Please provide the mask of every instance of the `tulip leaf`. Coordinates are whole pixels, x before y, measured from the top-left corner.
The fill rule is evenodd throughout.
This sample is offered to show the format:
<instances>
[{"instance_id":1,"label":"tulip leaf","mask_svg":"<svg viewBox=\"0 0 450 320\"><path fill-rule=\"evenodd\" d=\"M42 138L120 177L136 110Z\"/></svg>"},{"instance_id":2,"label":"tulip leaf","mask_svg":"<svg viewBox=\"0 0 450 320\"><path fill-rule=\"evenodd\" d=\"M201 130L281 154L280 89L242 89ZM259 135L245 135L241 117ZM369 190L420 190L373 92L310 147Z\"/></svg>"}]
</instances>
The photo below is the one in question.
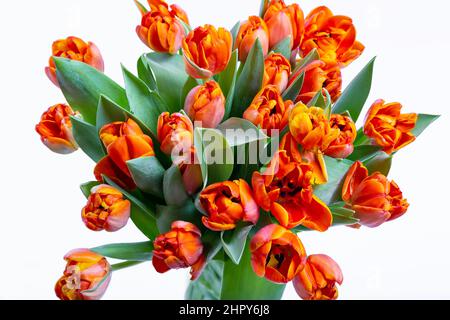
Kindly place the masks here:
<instances>
[{"instance_id":1,"label":"tulip leaf","mask_svg":"<svg viewBox=\"0 0 450 320\"><path fill-rule=\"evenodd\" d=\"M354 225L358 223L359 223L359 219L355 218L355 211L339 206L330 206L330 209L332 213L333 217L333 226L339 226L343 225L345 226Z\"/></svg>"},{"instance_id":2,"label":"tulip leaf","mask_svg":"<svg viewBox=\"0 0 450 320\"><path fill-rule=\"evenodd\" d=\"M73 135L75 140L84 153L90 157L94 162L98 162L106 155L103 148L102 144L99 138L98 132L95 126L84 121L76 117L71 117Z\"/></svg>"},{"instance_id":3,"label":"tulip leaf","mask_svg":"<svg viewBox=\"0 0 450 320\"><path fill-rule=\"evenodd\" d=\"M231 113L233 104L233 100L236 86L237 75L237 71L238 55L237 50L234 50L231 57L227 67L219 76L218 82L221 89L223 93L226 98L225 109L224 120L228 119Z\"/></svg>"},{"instance_id":4,"label":"tulip leaf","mask_svg":"<svg viewBox=\"0 0 450 320\"><path fill-rule=\"evenodd\" d=\"M156 81L153 75L151 70L149 69L145 55L142 55L139 59L137 63L137 67L138 73L139 78L146 83L146 84L151 90L155 91L157 90L157 86Z\"/></svg>"},{"instance_id":5,"label":"tulip leaf","mask_svg":"<svg viewBox=\"0 0 450 320\"><path fill-rule=\"evenodd\" d=\"M184 62L182 56L178 55L172 55L164 53L159 53L153 52L146 55L147 63L152 72L154 78L156 82L159 93L168 106L167 110L171 113L178 112L180 108L181 95L185 84L188 78L188 76L185 70Z\"/></svg>"},{"instance_id":6,"label":"tulip leaf","mask_svg":"<svg viewBox=\"0 0 450 320\"><path fill-rule=\"evenodd\" d=\"M300 61L296 66L292 72L290 79L298 77L299 74L304 71L303 69L313 62L320 59L317 49L313 49L309 54L302 59Z\"/></svg>"},{"instance_id":7,"label":"tulip leaf","mask_svg":"<svg viewBox=\"0 0 450 320\"><path fill-rule=\"evenodd\" d=\"M222 182L228 180L233 172L234 164L234 157L233 152L228 142L219 130L200 128L195 128L194 133L194 144L196 149L198 161L200 162L204 186L210 185L217 182Z\"/></svg>"},{"instance_id":8,"label":"tulip leaf","mask_svg":"<svg viewBox=\"0 0 450 320\"><path fill-rule=\"evenodd\" d=\"M187 96L193 88L194 88L201 84L200 83L199 80L189 76L186 82L183 87L180 103L180 109L183 109L185 104L185 101Z\"/></svg>"},{"instance_id":9,"label":"tulip leaf","mask_svg":"<svg viewBox=\"0 0 450 320\"><path fill-rule=\"evenodd\" d=\"M115 183L108 177L104 176L104 181L109 185L115 188L123 194L132 204L131 209L131 219L138 229L146 236L151 240L153 240L160 234L157 225L157 223L154 212L145 204L130 192L126 191Z\"/></svg>"},{"instance_id":10,"label":"tulip leaf","mask_svg":"<svg viewBox=\"0 0 450 320\"><path fill-rule=\"evenodd\" d=\"M296 101L297 98L303 86L305 74L304 71L299 77L294 80L291 84L284 92L282 96L283 100L287 100Z\"/></svg>"},{"instance_id":11,"label":"tulip leaf","mask_svg":"<svg viewBox=\"0 0 450 320\"><path fill-rule=\"evenodd\" d=\"M192 201L187 201L181 206L166 206L158 205L156 206L157 218L157 222L158 228L161 234L170 231L172 223L176 221L183 221L193 223L194 225L201 226L201 215L196 209Z\"/></svg>"},{"instance_id":12,"label":"tulip leaf","mask_svg":"<svg viewBox=\"0 0 450 320\"><path fill-rule=\"evenodd\" d=\"M264 55L260 41L257 39L250 52L237 81L231 116L242 117L243 113L249 106L258 92L259 92L262 86L264 73Z\"/></svg>"},{"instance_id":13,"label":"tulip leaf","mask_svg":"<svg viewBox=\"0 0 450 320\"><path fill-rule=\"evenodd\" d=\"M222 277L224 265L222 261L213 260L208 263L202 273L200 277L195 281L191 281L185 295L186 300L220 300L222 281Z\"/></svg>"},{"instance_id":14,"label":"tulip leaf","mask_svg":"<svg viewBox=\"0 0 450 320\"><path fill-rule=\"evenodd\" d=\"M365 165L371 175L372 173L378 172L386 176L388 176L389 173L391 169L392 163L392 155L389 155L382 151L379 152L375 154L376 155L367 160L362 163Z\"/></svg>"},{"instance_id":15,"label":"tulip leaf","mask_svg":"<svg viewBox=\"0 0 450 320\"><path fill-rule=\"evenodd\" d=\"M161 113L165 112L168 109L164 102L157 92L151 91L145 83L126 69L125 67L122 67L126 90L132 114L136 117L150 129L155 137L157 133L157 129L158 119Z\"/></svg>"},{"instance_id":16,"label":"tulip leaf","mask_svg":"<svg viewBox=\"0 0 450 320\"><path fill-rule=\"evenodd\" d=\"M232 28L230 32L232 36L233 44L233 49L236 45L236 43L237 35L238 35L241 24L241 21L238 21Z\"/></svg>"},{"instance_id":17,"label":"tulip leaf","mask_svg":"<svg viewBox=\"0 0 450 320\"><path fill-rule=\"evenodd\" d=\"M206 255L206 262L209 262L216 258L218 254L222 248L221 233L212 231L207 229L202 235L202 241L204 245L204 251Z\"/></svg>"},{"instance_id":18,"label":"tulip leaf","mask_svg":"<svg viewBox=\"0 0 450 320\"><path fill-rule=\"evenodd\" d=\"M348 171L354 162L347 160L336 159L325 156L325 161L328 174L328 182L325 184L316 186L314 189L314 192L316 196L328 205L336 202L341 200L343 183L346 177Z\"/></svg>"},{"instance_id":19,"label":"tulip leaf","mask_svg":"<svg viewBox=\"0 0 450 320\"><path fill-rule=\"evenodd\" d=\"M139 10L142 15L145 15L148 11L146 7L141 3L137 0L134 0L135 4Z\"/></svg>"},{"instance_id":20,"label":"tulip leaf","mask_svg":"<svg viewBox=\"0 0 450 320\"><path fill-rule=\"evenodd\" d=\"M438 115L419 114L418 117L415 128L411 132L417 137L421 135L427 128L429 126L439 118L441 117Z\"/></svg>"},{"instance_id":21,"label":"tulip leaf","mask_svg":"<svg viewBox=\"0 0 450 320\"><path fill-rule=\"evenodd\" d=\"M231 148L232 147L244 145L254 142L269 139L269 137L261 130L249 121L241 118L229 118L228 120L219 125L217 129L221 132L228 142Z\"/></svg>"},{"instance_id":22,"label":"tulip leaf","mask_svg":"<svg viewBox=\"0 0 450 320\"><path fill-rule=\"evenodd\" d=\"M264 278L258 277L253 270L251 264L251 255L248 243L247 244L240 262L237 266L231 259L226 259L224 266L222 282L221 300L280 300L284 292L286 286L284 285L272 283Z\"/></svg>"},{"instance_id":23,"label":"tulip leaf","mask_svg":"<svg viewBox=\"0 0 450 320\"><path fill-rule=\"evenodd\" d=\"M165 171L164 167L160 163L156 157L152 156L150 157L143 157L128 161L127 160L127 165L130 171L132 177L138 188L142 191L158 197L163 198L162 191L163 179Z\"/></svg>"},{"instance_id":24,"label":"tulip leaf","mask_svg":"<svg viewBox=\"0 0 450 320\"><path fill-rule=\"evenodd\" d=\"M263 18L267 9L267 8L269 4L269 0L261 0L260 8L260 12L259 14L261 18Z\"/></svg>"},{"instance_id":25,"label":"tulip leaf","mask_svg":"<svg viewBox=\"0 0 450 320\"><path fill-rule=\"evenodd\" d=\"M349 85L343 92L341 96L335 104L333 108L333 114L340 114L346 111L350 113L351 118L356 122L357 121L366 102L368 98L371 89L374 65L376 58L373 58L365 67L354 79Z\"/></svg>"},{"instance_id":26,"label":"tulip leaf","mask_svg":"<svg viewBox=\"0 0 450 320\"><path fill-rule=\"evenodd\" d=\"M347 158L348 160L357 161L361 161L363 162L368 160L374 157L382 148L378 146L374 145L360 145L355 147L354 152Z\"/></svg>"},{"instance_id":27,"label":"tulip leaf","mask_svg":"<svg viewBox=\"0 0 450 320\"><path fill-rule=\"evenodd\" d=\"M63 58L54 57L57 73L58 80L61 89L66 99L71 107L82 114L84 120L88 123L95 125L96 116L96 112L100 95L104 95L109 97L113 101L124 108L128 110L128 103L125 90L116 83L101 72L90 66L84 63Z\"/></svg>"},{"instance_id":28,"label":"tulip leaf","mask_svg":"<svg viewBox=\"0 0 450 320\"><path fill-rule=\"evenodd\" d=\"M247 238L254 225L250 223L239 223L234 230L229 231L225 231L221 233L221 239L224 250L233 263L239 264L243 254L247 240Z\"/></svg>"},{"instance_id":29,"label":"tulip leaf","mask_svg":"<svg viewBox=\"0 0 450 320\"><path fill-rule=\"evenodd\" d=\"M81 185L80 184L80 188L84 196L88 199L91 194L91 189L101 184L100 182L96 181L91 181L86 183L85 183Z\"/></svg>"},{"instance_id":30,"label":"tulip leaf","mask_svg":"<svg viewBox=\"0 0 450 320\"><path fill-rule=\"evenodd\" d=\"M184 185L181 173L177 165L174 165L168 169L164 174L163 183L163 192L165 201L169 205L176 206L180 206L184 204L189 198L189 196L186 191Z\"/></svg>"},{"instance_id":31,"label":"tulip leaf","mask_svg":"<svg viewBox=\"0 0 450 320\"><path fill-rule=\"evenodd\" d=\"M282 55L289 61L291 58L292 36L289 36L279 42L272 50L272 52L281 54Z\"/></svg>"},{"instance_id":32,"label":"tulip leaf","mask_svg":"<svg viewBox=\"0 0 450 320\"><path fill-rule=\"evenodd\" d=\"M151 261L152 259L153 244L150 240L146 242L130 243L125 243L111 244L97 247L90 249L92 251L106 257L120 260L137 261Z\"/></svg>"}]
</instances>

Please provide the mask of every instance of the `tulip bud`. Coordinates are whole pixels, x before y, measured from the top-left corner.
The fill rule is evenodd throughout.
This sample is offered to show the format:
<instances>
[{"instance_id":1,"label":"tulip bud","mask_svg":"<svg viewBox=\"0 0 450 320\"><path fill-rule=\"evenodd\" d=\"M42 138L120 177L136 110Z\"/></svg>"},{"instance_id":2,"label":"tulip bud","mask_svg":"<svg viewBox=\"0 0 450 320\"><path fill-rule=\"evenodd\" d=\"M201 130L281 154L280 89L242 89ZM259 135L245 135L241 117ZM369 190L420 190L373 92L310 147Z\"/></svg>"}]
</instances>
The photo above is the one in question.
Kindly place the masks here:
<instances>
[{"instance_id":1,"label":"tulip bud","mask_svg":"<svg viewBox=\"0 0 450 320\"><path fill-rule=\"evenodd\" d=\"M335 158L339 158L344 159L351 155L354 150L354 142L357 136L357 132L355 124L350 117L341 115L333 114L330 119L330 128L339 130L339 135L337 139L331 142L331 143L324 152L328 156Z\"/></svg>"},{"instance_id":2,"label":"tulip bud","mask_svg":"<svg viewBox=\"0 0 450 320\"><path fill-rule=\"evenodd\" d=\"M76 116L77 114L67 105L63 104L59 104L49 108L42 116L38 125L36 125L36 131L40 136L43 143L52 151L61 154L69 154L77 150L78 146L73 136L72 127L70 116Z\"/></svg>"},{"instance_id":3,"label":"tulip bud","mask_svg":"<svg viewBox=\"0 0 450 320\"><path fill-rule=\"evenodd\" d=\"M62 300L99 300L104 294L109 284L112 273L111 267L108 262L104 257L93 252L87 249L78 249L70 252L63 258L68 262L63 275L58 281L55 286L55 292L58 298Z\"/></svg>"},{"instance_id":4,"label":"tulip bud","mask_svg":"<svg viewBox=\"0 0 450 320\"><path fill-rule=\"evenodd\" d=\"M161 114L158 120L157 135L160 143L161 151L166 154L175 157L182 156L186 153L189 152L193 143L193 126L191 120L181 113L177 113L171 114L167 112Z\"/></svg>"},{"instance_id":5,"label":"tulip bud","mask_svg":"<svg viewBox=\"0 0 450 320\"><path fill-rule=\"evenodd\" d=\"M55 41L52 46L52 56L49 60L49 66L44 69L48 77L55 85L59 87L59 85L56 74L56 67L52 57L61 57L83 62L93 67L102 72L104 71L104 62L101 53L95 44L91 42L86 43L82 39L75 37L69 37L65 39Z\"/></svg>"},{"instance_id":6,"label":"tulip bud","mask_svg":"<svg viewBox=\"0 0 450 320\"><path fill-rule=\"evenodd\" d=\"M256 233L250 243L251 257L251 261L252 267L257 276L264 277L268 280L273 282L282 284L290 282L304 267L306 259L306 252L300 240L295 234L281 226L274 224L265 227Z\"/></svg>"},{"instance_id":7,"label":"tulip bud","mask_svg":"<svg viewBox=\"0 0 450 320\"><path fill-rule=\"evenodd\" d=\"M169 14L180 19L188 25L189 25L189 21L186 13L182 8L177 5L173 4L169 6L164 0L146 0L149 4L152 11L159 11L164 13L165 14Z\"/></svg>"},{"instance_id":8,"label":"tulip bud","mask_svg":"<svg viewBox=\"0 0 450 320\"><path fill-rule=\"evenodd\" d=\"M205 264L205 259L203 255L203 250L204 248L201 239L201 232L196 226L188 222L178 221L172 222L171 230L167 233L159 236L155 239L154 244L153 258L152 262L157 272L164 273L172 269L186 268L191 267L192 280L198 279Z\"/></svg>"},{"instance_id":9,"label":"tulip bud","mask_svg":"<svg viewBox=\"0 0 450 320\"><path fill-rule=\"evenodd\" d=\"M265 69L264 74L263 87L268 85L272 85L276 86L279 92L282 93L284 92L288 85L289 78L291 71L291 66L288 60L282 55L278 53L271 53L265 60Z\"/></svg>"},{"instance_id":10,"label":"tulip bud","mask_svg":"<svg viewBox=\"0 0 450 320\"><path fill-rule=\"evenodd\" d=\"M214 26L206 25L205 26L197 28L190 32L188 36L183 41L182 45L186 71L189 75L195 78L208 79L217 74L225 70L231 57L232 42L233 42L231 33L227 30L223 28L216 29Z\"/></svg>"},{"instance_id":11,"label":"tulip bud","mask_svg":"<svg viewBox=\"0 0 450 320\"><path fill-rule=\"evenodd\" d=\"M235 229L238 222L242 221L249 222L256 224L259 218L259 210L257 205L253 198L252 192L246 181L242 180L228 181L211 185L203 190L199 197L200 203L206 214L201 218L204 225L211 230L216 231L223 231Z\"/></svg>"},{"instance_id":12,"label":"tulip bud","mask_svg":"<svg viewBox=\"0 0 450 320\"><path fill-rule=\"evenodd\" d=\"M338 290L336 287L336 283L342 286L343 280L342 272L338 264L331 258L325 255L310 255L308 258L304 269L295 277L293 282L295 290L300 297L305 300L336 300L338 296Z\"/></svg>"},{"instance_id":13,"label":"tulip bud","mask_svg":"<svg viewBox=\"0 0 450 320\"><path fill-rule=\"evenodd\" d=\"M263 19L257 16L251 16L248 20L242 23L238 32L235 44L235 48L238 49L239 55L239 59L241 62L245 62L249 53L253 46L256 40L259 39L263 50L263 55L266 56L268 52L269 48L269 35L268 30L266 24Z\"/></svg>"},{"instance_id":14,"label":"tulip bud","mask_svg":"<svg viewBox=\"0 0 450 320\"><path fill-rule=\"evenodd\" d=\"M182 176L183 183L185 187L186 192L190 195L196 194L203 185L203 177L200 164L197 160L196 152L193 146L187 154L188 157L184 161L180 162L179 167L180 172Z\"/></svg>"},{"instance_id":15,"label":"tulip bud","mask_svg":"<svg viewBox=\"0 0 450 320\"><path fill-rule=\"evenodd\" d=\"M123 199L123 194L116 189L107 185L100 185L95 187L91 190L91 194L88 199L87 205L82 209L82 219L85 224L90 230L97 231L105 230L109 232L114 232L124 228L130 218L131 206L129 201Z\"/></svg>"},{"instance_id":16,"label":"tulip bud","mask_svg":"<svg viewBox=\"0 0 450 320\"><path fill-rule=\"evenodd\" d=\"M192 89L187 96L185 102L184 110L193 122L201 122L202 128L215 128L222 122L225 112L225 98L218 83L214 81L207 81L204 85L200 85Z\"/></svg>"}]
</instances>

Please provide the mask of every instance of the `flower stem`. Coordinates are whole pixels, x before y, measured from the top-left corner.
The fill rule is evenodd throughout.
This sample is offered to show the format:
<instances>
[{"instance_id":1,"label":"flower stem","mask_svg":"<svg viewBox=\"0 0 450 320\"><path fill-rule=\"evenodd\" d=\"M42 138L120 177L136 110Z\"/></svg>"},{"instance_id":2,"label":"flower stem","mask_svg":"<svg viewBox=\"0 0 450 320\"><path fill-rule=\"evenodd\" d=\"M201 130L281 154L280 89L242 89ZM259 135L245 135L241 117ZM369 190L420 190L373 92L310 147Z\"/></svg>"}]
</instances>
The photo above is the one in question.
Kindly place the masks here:
<instances>
[{"instance_id":1,"label":"flower stem","mask_svg":"<svg viewBox=\"0 0 450 320\"><path fill-rule=\"evenodd\" d=\"M112 270L113 272L116 271L128 268L134 266L138 265L144 262L145 261L126 261L124 262L123 262L111 265Z\"/></svg>"}]
</instances>

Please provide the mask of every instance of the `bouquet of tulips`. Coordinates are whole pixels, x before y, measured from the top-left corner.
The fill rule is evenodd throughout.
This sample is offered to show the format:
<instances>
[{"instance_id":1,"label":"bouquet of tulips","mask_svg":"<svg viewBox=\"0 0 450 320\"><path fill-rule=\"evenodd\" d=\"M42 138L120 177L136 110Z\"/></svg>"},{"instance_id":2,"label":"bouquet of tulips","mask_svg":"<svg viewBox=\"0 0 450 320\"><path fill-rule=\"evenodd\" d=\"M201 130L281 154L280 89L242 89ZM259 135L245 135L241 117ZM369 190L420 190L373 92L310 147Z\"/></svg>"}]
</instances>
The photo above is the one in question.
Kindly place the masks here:
<instances>
[{"instance_id":1,"label":"bouquet of tulips","mask_svg":"<svg viewBox=\"0 0 450 320\"><path fill-rule=\"evenodd\" d=\"M236 24L231 31L209 25L192 28L185 10L161 0L148 0L149 7L135 0L143 18L136 30L139 37L153 52L141 55L137 63L137 76L123 66L124 87L105 76L101 52L94 44L75 37L55 41L46 74L64 95L68 103L53 106L44 113L36 129L45 145L55 153L68 154L79 148L96 163L94 170L95 181L80 186L88 201L81 213L85 226L94 231L118 232L130 221L148 238L147 242L114 244L70 251L65 257L67 264L63 275L56 283L55 290L59 299L100 299L107 288L113 272L150 260L160 274L173 269L191 268L191 281L186 293L186 299L280 299L287 283L291 282L302 299L336 299L344 277L339 265L327 255L307 253L300 239L304 231L324 232L333 227L374 228L405 215L409 205L398 185L387 178L394 154L415 140L438 116L402 112L402 105L379 100L371 105L361 130L355 126L369 95L375 58L371 60L344 91L342 87L342 70L363 53L365 46L356 40L356 30L351 18L339 15L322 6L305 15L298 4L285 4L283 0L262 1L260 13ZM120 260L115 265L106 259Z\"/></svg>"}]
</instances>

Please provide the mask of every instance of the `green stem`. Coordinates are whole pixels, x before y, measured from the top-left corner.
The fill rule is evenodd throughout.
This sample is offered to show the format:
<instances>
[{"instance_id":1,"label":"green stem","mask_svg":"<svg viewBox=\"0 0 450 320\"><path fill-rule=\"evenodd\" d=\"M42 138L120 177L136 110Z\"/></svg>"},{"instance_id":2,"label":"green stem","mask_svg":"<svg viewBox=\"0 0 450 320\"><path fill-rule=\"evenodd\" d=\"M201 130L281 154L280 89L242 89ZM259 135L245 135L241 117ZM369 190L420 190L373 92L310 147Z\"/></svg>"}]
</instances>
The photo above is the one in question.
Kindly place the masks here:
<instances>
[{"instance_id":1,"label":"green stem","mask_svg":"<svg viewBox=\"0 0 450 320\"><path fill-rule=\"evenodd\" d=\"M113 272L116 271L128 268L134 266L138 265L144 262L145 261L126 261L124 262L123 262L111 265L112 270Z\"/></svg>"}]
</instances>

